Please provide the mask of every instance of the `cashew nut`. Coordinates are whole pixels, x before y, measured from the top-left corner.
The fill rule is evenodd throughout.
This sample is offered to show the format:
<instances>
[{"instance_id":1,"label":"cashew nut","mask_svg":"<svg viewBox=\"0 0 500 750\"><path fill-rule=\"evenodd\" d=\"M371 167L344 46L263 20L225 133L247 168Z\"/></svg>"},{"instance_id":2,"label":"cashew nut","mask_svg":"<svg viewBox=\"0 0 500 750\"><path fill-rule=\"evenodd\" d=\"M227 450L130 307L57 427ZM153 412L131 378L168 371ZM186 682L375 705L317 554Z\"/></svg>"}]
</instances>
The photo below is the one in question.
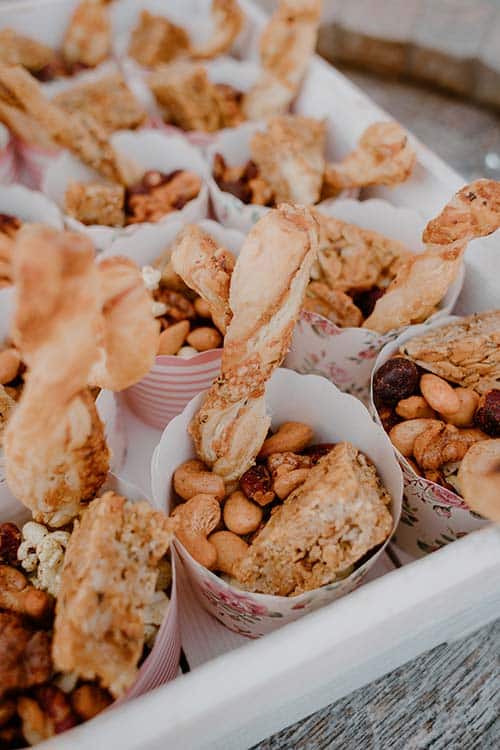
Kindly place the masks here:
<instances>
[{"instance_id":1,"label":"cashew nut","mask_svg":"<svg viewBox=\"0 0 500 750\"><path fill-rule=\"evenodd\" d=\"M400 400L397 405L395 410L397 415L405 419L430 418L436 418L437 415L422 396L409 396L411 397Z\"/></svg>"},{"instance_id":2,"label":"cashew nut","mask_svg":"<svg viewBox=\"0 0 500 750\"><path fill-rule=\"evenodd\" d=\"M19 352L13 348L8 348L0 352L0 384L5 384L11 382L16 376L18 372L21 360Z\"/></svg>"},{"instance_id":3,"label":"cashew nut","mask_svg":"<svg viewBox=\"0 0 500 750\"><path fill-rule=\"evenodd\" d=\"M158 355L175 355L182 346L190 329L189 321L183 320L167 327L160 335L159 340Z\"/></svg>"},{"instance_id":4,"label":"cashew nut","mask_svg":"<svg viewBox=\"0 0 500 750\"><path fill-rule=\"evenodd\" d=\"M202 297L198 297L194 302L194 307L196 312L200 317L205 318L211 318L211 314L210 307L206 301Z\"/></svg>"},{"instance_id":5,"label":"cashew nut","mask_svg":"<svg viewBox=\"0 0 500 750\"><path fill-rule=\"evenodd\" d=\"M217 557L215 567L216 570L232 576L235 564L237 564L247 552L248 546L245 541L231 531L220 531L213 534L209 537L209 542L216 548Z\"/></svg>"},{"instance_id":6,"label":"cashew nut","mask_svg":"<svg viewBox=\"0 0 500 750\"><path fill-rule=\"evenodd\" d=\"M389 436L393 444L403 456L408 457L413 455L414 444L417 436L434 425L444 426L444 423L438 420L428 419L412 419L395 425L389 432Z\"/></svg>"},{"instance_id":7,"label":"cashew nut","mask_svg":"<svg viewBox=\"0 0 500 750\"><path fill-rule=\"evenodd\" d=\"M229 497L225 503L223 511L223 519L225 524L228 529L236 534L243 535L253 532L259 527L263 517L263 509L251 501L240 491L235 491Z\"/></svg>"},{"instance_id":8,"label":"cashew nut","mask_svg":"<svg viewBox=\"0 0 500 750\"><path fill-rule=\"evenodd\" d=\"M427 373L420 378L420 389L426 401L431 407L445 418L450 414L457 412L460 407L460 401L458 396L452 386L445 380L433 374Z\"/></svg>"},{"instance_id":9,"label":"cashew nut","mask_svg":"<svg viewBox=\"0 0 500 750\"><path fill-rule=\"evenodd\" d=\"M221 519L221 514L219 502L213 495L205 495L201 494L193 497L185 503L177 506L171 516L179 521L175 534L193 558L207 569L212 570L217 559L217 551L207 538L217 527Z\"/></svg>"},{"instance_id":10,"label":"cashew nut","mask_svg":"<svg viewBox=\"0 0 500 750\"><path fill-rule=\"evenodd\" d=\"M413 449L414 457L421 468L425 470L436 470L444 463L461 461L471 446L476 442L487 439L487 435L477 429L461 429L449 424L434 422L425 430L420 433L415 439Z\"/></svg>"},{"instance_id":11,"label":"cashew nut","mask_svg":"<svg viewBox=\"0 0 500 750\"><path fill-rule=\"evenodd\" d=\"M219 500L223 499L225 495L225 488L223 479L218 475L207 470L205 466L201 461L195 459L186 462L177 468L174 474L173 483L175 492L184 500L188 500L196 495L203 494L207 494L215 497Z\"/></svg>"},{"instance_id":12,"label":"cashew nut","mask_svg":"<svg viewBox=\"0 0 500 750\"><path fill-rule=\"evenodd\" d=\"M479 395L471 388L456 388L454 392L458 397L460 404L459 409L455 412L450 414L446 414L446 420L453 425L460 427L466 427L473 424L475 412L479 404Z\"/></svg>"},{"instance_id":13,"label":"cashew nut","mask_svg":"<svg viewBox=\"0 0 500 750\"><path fill-rule=\"evenodd\" d=\"M18 570L12 567L5 565L0 565L0 608L6 609L38 620L44 618L48 613L51 607L52 602L51 598L46 592L39 590L28 584L26 577Z\"/></svg>"},{"instance_id":14,"label":"cashew nut","mask_svg":"<svg viewBox=\"0 0 500 750\"><path fill-rule=\"evenodd\" d=\"M218 348L221 346L222 340L221 334L214 327L201 327L193 330L187 337L188 344L200 352Z\"/></svg>"},{"instance_id":15,"label":"cashew nut","mask_svg":"<svg viewBox=\"0 0 500 750\"><path fill-rule=\"evenodd\" d=\"M313 436L313 432L309 425L298 422L284 422L272 436L265 440L259 454L260 457L266 457L274 453L278 453L286 451L297 452L304 449L310 442Z\"/></svg>"},{"instance_id":16,"label":"cashew nut","mask_svg":"<svg viewBox=\"0 0 500 750\"><path fill-rule=\"evenodd\" d=\"M307 477L309 472L309 468L300 468L292 471L281 473L275 477L273 488L276 494L280 499L284 499L303 483Z\"/></svg>"}]
</instances>

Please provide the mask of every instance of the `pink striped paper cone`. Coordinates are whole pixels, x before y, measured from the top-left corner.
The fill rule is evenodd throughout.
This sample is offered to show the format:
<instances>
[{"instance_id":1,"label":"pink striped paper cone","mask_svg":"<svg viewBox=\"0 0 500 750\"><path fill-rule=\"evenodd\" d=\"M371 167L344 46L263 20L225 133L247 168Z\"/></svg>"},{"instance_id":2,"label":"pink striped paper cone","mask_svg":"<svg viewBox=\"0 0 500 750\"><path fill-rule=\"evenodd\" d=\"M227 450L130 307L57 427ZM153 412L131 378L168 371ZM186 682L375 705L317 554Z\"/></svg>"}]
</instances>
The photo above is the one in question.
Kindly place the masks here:
<instances>
[{"instance_id":1,"label":"pink striped paper cone","mask_svg":"<svg viewBox=\"0 0 500 750\"><path fill-rule=\"evenodd\" d=\"M22 183L27 186L33 189L41 189L44 175L46 170L51 163L56 159L60 152L59 150L48 150L34 144L27 143L17 140L16 146L19 163L19 176Z\"/></svg>"},{"instance_id":2,"label":"pink striped paper cone","mask_svg":"<svg viewBox=\"0 0 500 750\"><path fill-rule=\"evenodd\" d=\"M200 392L207 389L219 374L222 349L217 349L198 354L188 359L176 356L164 355L157 357L156 362L149 374L138 383L125 391L125 398L128 405L144 422L158 429L164 429L173 418L182 412L187 403Z\"/></svg>"}]
</instances>

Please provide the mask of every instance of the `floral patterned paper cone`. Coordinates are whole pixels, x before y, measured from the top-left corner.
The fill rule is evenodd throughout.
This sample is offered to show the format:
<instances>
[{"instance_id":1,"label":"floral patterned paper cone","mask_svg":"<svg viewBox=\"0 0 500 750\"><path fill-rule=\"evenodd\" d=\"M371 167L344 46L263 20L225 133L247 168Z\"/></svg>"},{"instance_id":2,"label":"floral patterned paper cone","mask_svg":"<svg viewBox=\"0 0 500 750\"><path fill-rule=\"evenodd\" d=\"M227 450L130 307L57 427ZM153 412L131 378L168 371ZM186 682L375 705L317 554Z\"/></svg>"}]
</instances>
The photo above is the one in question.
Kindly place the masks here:
<instances>
[{"instance_id":1,"label":"floral patterned paper cone","mask_svg":"<svg viewBox=\"0 0 500 750\"><path fill-rule=\"evenodd\" d=\"M208 388L219 373L222 349L214 349L209 351L199 353L187 359L171 355L162 355L157 357L151 372L138 383L127 389L124 393L126 403L138 417L148 424L158 429L164 429L171 419L180 414L189 401L200 392ZM117 239L102 256L123 255L132 259L141 267L153 263L174 240L185 224L180 220L168 224L150 225L144 229L141 242L137 243L135 236ZM245 237L239 232L225 228L211 220L197 222L201 229L207 232L237 256Z\"/></svg>"},{"instance_id":2,"label":"floral patterned paper cone","mask_svg":"<svg viewBox=\"0 0 500 750\"><path fill-rule=\"evenodd\" d=\"M165 215L157 224L169 223L181 219L185 221L197 221L206 217L208 210L208 189L206 183L207 173L206 164L196 149L187 143L185 139L168 135L149 129L145 129L137 132L127 131L116 132L111 138L112 144L145 171L150 170L158 170L166 174L179 169L191 170L200 176L202 180L201 188L197 197L190 201L180 210L173 211ZM61 211L65 210L64 199L67 188L72 181L87 182L91 181L106 182L102 178L74 157L65 151L47 170L43 183L43 192L60 207ZM66 214L65 221L68 228L86 234L93 242L98 250L105 250L116 238L132 236L139 245L143 242L142 232L151 223L137 223L124 228L100 226L95 225L87 226Z\"/></svg>"},{"instance_id":3,"label":"floral patterned paper cone","mask_svg":"<svg viewBox=\"0 0 500 750\"><path fill-rule=\"evenodd\" d=\"M404 483L404 490L401 520L395 535L395 543L403 550L413 556L420 557L490 523L469 509L462 498L457 494L422 477L418 476L405 458L394 448L403 471ZM372 380L375 373L390 357L398 352L401 345L407 340L425 332L430 328L436 328L458 319L454 317L444 317L425 326L415 326L407 330L396 339L385 346L376 359L373 371ZM372 391L370 397L370 408L378 424L381 424L373 399Z\"/></svg>"},{"instance_id":4,"label":"floral patterned paper cone","mask_svg":"<svg viewBox=\"0 0 500 750\"><path fill-rule=\"evenodd\" d=\"M377 356L383 347L401 334L401 329L382 335L364 328L341 328L322 316L311 312L303 312L295 330L291 350L284 364L300 373L313 373L325 376L343 391L355 395L368 405L370 376ZM379 232L404 243L414 253L422 250L421 237L425 222L420 215L413 211L393 206L382 200L372 199L364 201L341 200L330 206L318 206L321 212L367 229ZM429 324L449 313L455 304L463 284L464 274L462 270L445 297L439 309L425 324Z\"/></svg>"},{"instance_id":5,"label":"floral patterned paper cone","mask_svg":"<svg viewBox=\"0 0 500 750\"><path fill-rule=\"evenodd\" d=\"M16 181L18 174L18 166L14 141L6 127L0 123L0 185L8 185Z\"/></svg>"},{"instance_id":6,"label":"floral patterned paper cone","mask_svg":"<svg viewBox=\"0 0 500 750\"><path fill-rule=\"evenodd\" d=\"M319 442L334 442L349 440L373 460L384 484L392 496L391 510L396 528L401 511L402 477L389 440L374 423L367 411L357 399L342 393L324 378L299 375L289 370L278 369L268 384L266 402L273 421L273 427L287 420L304 421L313 427L315 440ZM192 586L203 607L231 630L251 638L256 638L300 617L304 614L331 602L355 588L385 548L388 541L377 550L354 572L344 579L295 597L286 597L257 594L241 590L229 584L197 563L177 540L175 546L187 571ZM173 473L179 465L193 456L194 450L186 428L202 403L202 395L198 395L166 429L152 458L152 485L154 503L161 509L171 510L173 501L172 488Z\"/></svg>"}]
</instances>

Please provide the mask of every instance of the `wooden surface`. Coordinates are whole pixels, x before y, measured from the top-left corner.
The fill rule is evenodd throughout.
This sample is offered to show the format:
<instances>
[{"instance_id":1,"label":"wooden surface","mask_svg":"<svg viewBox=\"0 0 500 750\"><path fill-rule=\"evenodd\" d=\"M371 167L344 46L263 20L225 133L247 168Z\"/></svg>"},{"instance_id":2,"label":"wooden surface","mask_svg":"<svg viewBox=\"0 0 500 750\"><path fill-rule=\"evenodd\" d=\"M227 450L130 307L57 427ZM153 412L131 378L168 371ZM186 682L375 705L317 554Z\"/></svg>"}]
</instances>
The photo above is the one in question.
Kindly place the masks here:
<instances>
[{"instance_id":1,"label":"wooden surface","mask_svg":"<svg viewBox=\"0 0 500 750\"><path fill-rule=\"evenodd\" d=\"M500 748L500 620L495 624L459 642L442 646L391 673L256 746L255 750L432 750L491 750ZM500 180L500 116L459 100L395 81L381 80L360 72L343 71L379 104L409 128L467 179L487 175Z\"/></svg>"}]
</instances>

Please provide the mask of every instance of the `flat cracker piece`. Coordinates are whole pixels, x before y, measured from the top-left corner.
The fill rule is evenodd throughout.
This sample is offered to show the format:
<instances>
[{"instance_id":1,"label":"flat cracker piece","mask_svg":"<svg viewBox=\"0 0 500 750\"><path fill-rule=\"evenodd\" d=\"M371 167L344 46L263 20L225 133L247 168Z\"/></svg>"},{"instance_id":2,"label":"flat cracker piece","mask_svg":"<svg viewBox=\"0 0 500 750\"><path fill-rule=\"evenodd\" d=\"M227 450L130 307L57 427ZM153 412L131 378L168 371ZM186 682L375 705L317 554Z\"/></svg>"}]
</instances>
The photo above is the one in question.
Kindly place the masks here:
<instances>
[{"instance_id":1,"label":"flat cracker piece","mask_svg":"<svg viewBox=\"0 0 500 750\"><path fill-rule=\"evenodd\" d=\"M411 339L403 344L400 349L401 353L408 357L427 370L449 381L464 387L471 387L481 394L500 387L500 309L466 317L448 325L433 329L427 333Z\"/></svg>"},{"instance_id":2,"label":"flat cracker piece","mask_svg":"<svg viewBox=\"0 0 500 750\"><path fill-rule=\"evenodd\" d=\"M209 132L215 132L221 126L217 92L215 87L209 79L206 69L201 65L185 61L181 61L162 66L150 76L149 85L159 105L164 111L165 119L184 130L199 130Z\"/></svg>"},{"instance_id":3,"label":"flat cracker piece","mask_svg":"<svg viewBox=\"0 0 500 750\"><path fill-rule=\"evenodd\" d=\"M391 498L381 483L374 466L359 450L348 442L338 444L311 469L305 482L289 496L270 518L266 525L251 544L245 556L236 567L234 575L238 582L251 591L282 596L294 596L330 583L340 576L374 547L384 542L392 530L393 520L388 508Z\"/></svg>"},{"instance_id":4,"label":"flat cracker piece","mask_svg":"<svg viewBox=\"0 0 500 750\"><path fill-rule=\"evenodd\" d=\"M158 562L165 554L172 538L172 522L163 514L155 510L146 502L132 503L113 492L108 492L92 502L75 525L67 550L62 574L54 627L53 656L56 669L74 672L84 679L96 679L116 697L122 696L132 684L136 676L144 642L144 610L153 598L158 574Z\"/></svg>"},{"instance_id":5,"label":"flat cracker piece","mask_svg":"<svg viewBox=\"0 0 500 750\"><path fill-rule=\"evenodd\" d=\"M315 204L320 198L325 162L324 154L326 135L325 122L316 119L296 115L292 116L278 116L271 119L266 130L256 132L251 140L250 148L252 160L256 163L262 176L273 190L277 204L286 201L291 201L306 205Z\"/></svg>"}]
</instances>

